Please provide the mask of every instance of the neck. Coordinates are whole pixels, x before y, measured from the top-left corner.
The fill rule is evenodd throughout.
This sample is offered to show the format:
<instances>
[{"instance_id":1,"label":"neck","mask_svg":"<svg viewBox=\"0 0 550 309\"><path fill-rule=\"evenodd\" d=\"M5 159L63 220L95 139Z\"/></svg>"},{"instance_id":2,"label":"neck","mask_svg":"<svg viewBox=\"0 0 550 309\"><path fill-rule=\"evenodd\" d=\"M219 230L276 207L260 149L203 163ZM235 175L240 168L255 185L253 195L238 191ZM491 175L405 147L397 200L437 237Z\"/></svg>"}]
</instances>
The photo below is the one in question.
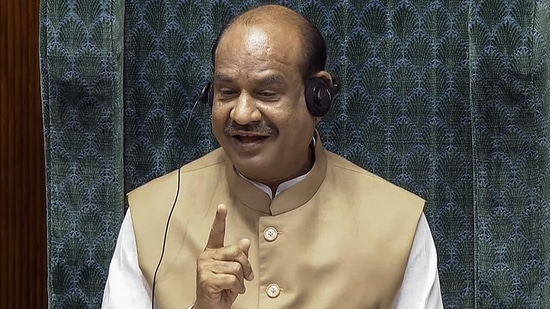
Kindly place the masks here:
<instances>
[{"instance_id":1,"label":"neck","mask_svg":"<svg viewBox=\"0 0 550 309\"><path fill-rule=\"evenodd\" d=\"M309 172L312 168L315 162L315 157L313 144L309 149L307 160L300 167L297 172L292 174L287 177L275 181L269 182L260 182L262 183L270 188L272 193L272 197L274 197L280 184L305 174Z\"/></svg>"}]
</instances>

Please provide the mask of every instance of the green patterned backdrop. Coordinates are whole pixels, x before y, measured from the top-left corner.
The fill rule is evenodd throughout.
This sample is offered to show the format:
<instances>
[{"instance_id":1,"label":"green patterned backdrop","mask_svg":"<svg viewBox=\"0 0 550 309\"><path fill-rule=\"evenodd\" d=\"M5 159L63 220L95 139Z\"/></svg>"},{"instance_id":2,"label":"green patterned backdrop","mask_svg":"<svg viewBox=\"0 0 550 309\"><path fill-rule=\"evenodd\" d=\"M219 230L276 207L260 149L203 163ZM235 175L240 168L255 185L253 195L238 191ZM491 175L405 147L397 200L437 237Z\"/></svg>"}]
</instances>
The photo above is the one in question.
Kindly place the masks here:
<instances>
[{"instance_id":1,"label":"green patterned backdrop","mask_svg":"<svg viewBox=\"0 0 550 309\"><path fill-rule=\"evenodd\" d=\"M428 200L426 212L438 250L441 286L445 308L550 308L550 130L549 56L550 44L550 0L380 0L358 1L313 0L309 1L278 1L305 14L318 26L327 39L329 50L328 70L343 77L342 89L333 108L318 127L326 147ZM125 208L124 193L218 147L210 132L209 111L205 106L192 107L203 85L211 78L210 49L227 20L262 1L121 0L41 0L41 64L47 175L50 308L99 308L110 259Z\"/></svg>"}]
</instances>

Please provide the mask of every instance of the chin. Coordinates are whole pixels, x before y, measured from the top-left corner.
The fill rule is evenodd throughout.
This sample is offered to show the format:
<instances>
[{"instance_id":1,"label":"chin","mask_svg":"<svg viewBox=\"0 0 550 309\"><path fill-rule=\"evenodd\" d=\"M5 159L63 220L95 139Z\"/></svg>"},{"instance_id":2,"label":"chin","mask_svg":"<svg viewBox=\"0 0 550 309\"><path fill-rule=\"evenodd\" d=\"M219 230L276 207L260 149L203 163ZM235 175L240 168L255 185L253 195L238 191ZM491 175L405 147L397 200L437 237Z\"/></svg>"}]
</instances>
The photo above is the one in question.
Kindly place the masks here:
<instances>
[{"instance_id":1,"label":"chin","mask_svg":"<svg viewBox=\"0 0 550 309\"><path fill-rule=\"evenodd\" d=\"M265 177L268 173L268 172L272 170L272 165L267 164L264 162L260 162L252 158L235 158L237 159L232 159L232 163L239 172L251 180L257 181Z\"/></svg>"},{"instance_id":2,"label":"chin","mask_svg":"<svg viewBox=\"0 0 550 309\"><path fill-rule=\"evenodd\" d=\"M240 158L236 158L232 159L232 163L239 171L244 172L248 174L253 173L258 173L255 171L262 171L262 172L270 168L265 165L267 164L262 164L262 162L259 162L253 158L246 158L238 157Z\"/></svg>"}]
</instances>

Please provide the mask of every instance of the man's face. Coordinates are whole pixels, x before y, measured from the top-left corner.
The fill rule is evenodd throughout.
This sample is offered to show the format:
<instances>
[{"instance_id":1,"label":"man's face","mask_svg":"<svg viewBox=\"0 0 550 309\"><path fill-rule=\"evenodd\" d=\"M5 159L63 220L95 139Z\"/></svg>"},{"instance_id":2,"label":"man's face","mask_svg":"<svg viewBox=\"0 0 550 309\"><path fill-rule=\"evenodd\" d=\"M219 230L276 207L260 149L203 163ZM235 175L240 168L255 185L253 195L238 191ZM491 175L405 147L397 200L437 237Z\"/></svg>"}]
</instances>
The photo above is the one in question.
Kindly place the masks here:
<instances>
[{"instance_id":1,"label":"man's face","mask_svg":"<svg viewBox=\"0 0 550 309\"><path fill-rule=\"evenodd\" d=\"M241 25L237 24L228 29L219 42L215 56L214 91L212 114L213 133L239 172L250 179L272 186L307 172L311 166L309 144L311 143L317 119L308 113L304 97L304 87L299 65L302 60L302 48L296 28L289 25Z\"/></svg>"}]
</instances>

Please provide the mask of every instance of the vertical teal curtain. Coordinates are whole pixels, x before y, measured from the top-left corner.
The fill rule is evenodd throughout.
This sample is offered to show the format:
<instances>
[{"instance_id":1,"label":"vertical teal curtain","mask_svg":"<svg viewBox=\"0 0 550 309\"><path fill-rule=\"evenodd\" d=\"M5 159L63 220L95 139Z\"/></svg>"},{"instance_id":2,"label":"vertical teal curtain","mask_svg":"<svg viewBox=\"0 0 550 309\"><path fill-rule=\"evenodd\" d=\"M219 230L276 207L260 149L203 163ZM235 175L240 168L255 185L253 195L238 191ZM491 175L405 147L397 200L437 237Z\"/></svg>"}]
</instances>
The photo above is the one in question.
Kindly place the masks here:
<instances>
[{"instance_id":1,"label":"vertical teal curtain","mask_svg":"<svg viewBox=\"0 0 550 309\"><path fill-rule=\"evenodd\" d=\"M342 90L318 129L327 148L427 199L426 212L438 250L440 279L445 308L550 308L549 116L550 108L549 82L550 0L392 0L346 1L340 0L278 1L305 14L325 35L329 49L328 70L342 77ZM240 12L264 1L123 0L41 0L41 61L48 196L49 274L50 308L98 308L110 258L125 207L124 193L218 147L210 132L208 107L194 104L202 87L211 78L210 48L225 23Z\"/></svg>"},{"instance_id":2,"label":"vertical teal curtain","mask_svg":"<svg viewBox=\"0 0 550 309\"><path fill-rule=\"evenodd\" d=\"M48 274L49 308L100 308L103 289L108 270L108 263L111 257L122 218L124 201L123 132L124 109L123 102L123 76L124 2L105 0L41 1L40 53L46 166L48 235Z\"/></svg>"},{"instance_id":3,"label":"vertical teal curtain","mask_svg":"<svg viewBox=\"0 0 550 309\"><path fill-rule=\"evenodd\" d=\"M550 293L549 268L550 256L549 157L550 153L549 134L549 47L550 14L548 1L499 1L491 0L472 4L469 31L470 35L471 85L473 180L474 188L473 205L474 213L476 305L482 308L550 308Z\"/></svg>"}]
</instances>

